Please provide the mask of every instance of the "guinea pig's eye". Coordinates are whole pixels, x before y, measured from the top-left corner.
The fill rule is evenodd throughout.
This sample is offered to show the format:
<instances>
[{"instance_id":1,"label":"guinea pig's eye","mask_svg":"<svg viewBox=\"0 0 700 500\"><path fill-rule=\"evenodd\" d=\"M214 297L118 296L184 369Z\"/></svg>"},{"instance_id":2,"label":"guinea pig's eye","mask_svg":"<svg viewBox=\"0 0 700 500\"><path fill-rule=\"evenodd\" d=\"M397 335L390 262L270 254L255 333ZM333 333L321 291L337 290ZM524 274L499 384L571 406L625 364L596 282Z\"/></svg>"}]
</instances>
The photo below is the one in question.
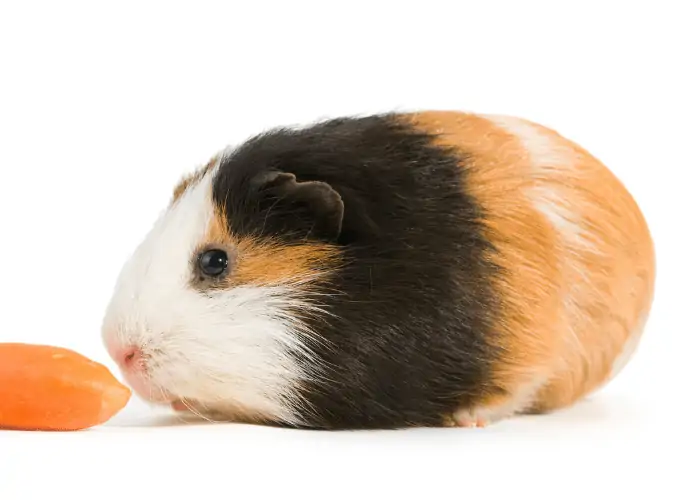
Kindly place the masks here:
<instances>
[{"instance_id":1,"label":"guinea pig's eye","mask_svg":"<svg viewBox=\"0 0 700 500\"><path fill-rule=\"evenodd\" d=\"M223 273L226 269L228 265L228 255L224 250L214 249L203 252L199 257L199 266L201 270L205 275L214 277Z\"/></svg>"}]
</instances>

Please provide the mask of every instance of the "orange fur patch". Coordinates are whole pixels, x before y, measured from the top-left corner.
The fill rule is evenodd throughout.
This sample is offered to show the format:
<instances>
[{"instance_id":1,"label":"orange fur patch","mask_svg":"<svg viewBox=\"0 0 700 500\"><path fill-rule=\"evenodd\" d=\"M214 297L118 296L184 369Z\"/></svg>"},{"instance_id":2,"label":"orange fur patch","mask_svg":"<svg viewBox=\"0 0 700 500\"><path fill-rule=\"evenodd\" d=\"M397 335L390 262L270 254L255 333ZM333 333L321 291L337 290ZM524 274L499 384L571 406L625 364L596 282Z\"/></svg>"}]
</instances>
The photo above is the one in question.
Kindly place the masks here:
<instances>
[{"instance_id":1,"label":"orange fur patch","mask_svg":"<svg viewBox=\"0 0 700 500\"><path fill-rule=\"evenodd\" d=\"M224 215L219 213L212 221L203 245L217 245L229 249L235 257L234 269L217 287L229 288L244 285L270 286L275 285L289 285L301 287L310 287L322 280L326 273L333 271L340 266L340 250L332 245L313 242L303 242L292 245L283 243L272 238L264 239L249 237L238 237L229 233Z\"/></svg>"},{"instance_id":2,"label":"orange fur patch","mask_svg":"<svg viewBox=\"0 0 700 500\"><path fill-rule=\"evenodd\" d=\"M609 170L587 152L549 129L522 120L518 125L534 127L542 136L539 146L546 145L554 149L550 162L535 169L538 144L528 144L521 136L485 116L449 111L438 111L402 115L416 129L437 135L436 143L454 148L464 154L470 192L485 209L484 223L489 237L499 252L492 257L505 272L495 284L503 305L496 342L505 352L495 372L496 382L509 390L512 400L484 400L483 406L496 412L545 411L571 404L602 384L610 374L614 362L632 336L641 329L651 303L654 277L653 247L644 219L631 196ZM552 195L556 201L548 214L547 200L537 200L537 192ZM571 215L573 220L556 219L560 212Z\"/></svg>"},{"instance_id":3,"label":"orange fur patch","mask_svg":"<svg viewBox=\"0 0 700 500\"><path fill-rule=\"evenodd\" d=\"M217 163L220 157L217 155L210 159L207 164L184 176L174 188L171 203L175 203L189 187L201 180Z\"/></svg>"}]
</instances>

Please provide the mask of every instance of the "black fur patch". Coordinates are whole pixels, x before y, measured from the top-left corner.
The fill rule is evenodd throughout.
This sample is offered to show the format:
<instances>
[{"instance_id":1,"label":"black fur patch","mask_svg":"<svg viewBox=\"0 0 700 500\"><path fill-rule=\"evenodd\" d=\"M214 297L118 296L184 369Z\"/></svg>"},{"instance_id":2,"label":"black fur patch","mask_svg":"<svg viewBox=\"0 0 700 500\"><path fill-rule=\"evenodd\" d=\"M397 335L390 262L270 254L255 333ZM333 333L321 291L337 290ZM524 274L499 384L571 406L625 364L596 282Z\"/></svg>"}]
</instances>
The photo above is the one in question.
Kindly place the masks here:
<instances>
[{"instance_id":1,"label":"black fur patch","mask_svg":"<svg viewBox=\"0 0 700 500\"><path fill-rule=\"evenodd\" d=\"M306 237L336 242L342 249L345 263L328 284L328 295L321 300L332 315L307 319L313 329L330 342L329 348L313 347L328 368L325 381L308 382L301 389L311 408L305 418L309 427L344 429L437 426L460 405L469 405L500 390L491 383L490 369L497 357L494 318L499 307L490 282L495 270L486 257L492 250L479 222L484 216L478 202L467 194L469 159L435 145L432 137L408 127L391 114L368 117L334 119L299 130L278 129L250 139L223 161L213 185L214 201L223 207L233 234L272 235L292 242ZM302 201L277 196L266 188L271 172L294 174L296 182L320 182L322 189L305 191ZM338 214L332 193L339 195L342 205L340 227L334 233L333 216ZM314 232L318 222L330 221L323 231Z\"/></svg>"}]
</instances>

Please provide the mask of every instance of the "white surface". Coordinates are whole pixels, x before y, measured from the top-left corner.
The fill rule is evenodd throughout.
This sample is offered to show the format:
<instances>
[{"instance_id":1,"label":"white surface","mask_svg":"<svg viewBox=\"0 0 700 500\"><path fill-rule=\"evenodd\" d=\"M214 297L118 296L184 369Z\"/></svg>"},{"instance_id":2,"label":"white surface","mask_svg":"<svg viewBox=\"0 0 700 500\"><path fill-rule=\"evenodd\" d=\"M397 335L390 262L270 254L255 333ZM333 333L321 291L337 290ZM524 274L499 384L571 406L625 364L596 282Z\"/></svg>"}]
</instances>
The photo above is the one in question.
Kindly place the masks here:
<instances>
[{"instance_id":1,"label":"white surface","mask_svg":"<svg viewBox=\"0 0 700 500\"><path fill-rule=\"evenodd\" d=\"M699 192L697 48L700 42L691 3L591 2L551 2L552 8L530 2L485 2L423 3L415 10L402 2L389 5L326 2L312 7L297 1L266 5L261 2L193 3L187 9L164 3L36 2L0 3L0 263L0 340L66 345L111 366L99 340L99 327L118 269L165 204L178 177L226 144L234 143L268 126L306 122L320 117L408 108L452 108L519 115L554 127L595 153L626 183L644 210L657 243L659 274L655 305L637 356L615 381L584 404L552 416L505 421L490 428L348 433L315 433L232 425L166 425L136 400L108 425L78 434L0 433L0 500L44 499L70 493L70 498L167 498L181 493L190 498L288 498L442 498L514 498L531 493L540 498L634 498L645 492L673 499L700 498L697 474L698 319Z\"/></svg>"}]
</instances>

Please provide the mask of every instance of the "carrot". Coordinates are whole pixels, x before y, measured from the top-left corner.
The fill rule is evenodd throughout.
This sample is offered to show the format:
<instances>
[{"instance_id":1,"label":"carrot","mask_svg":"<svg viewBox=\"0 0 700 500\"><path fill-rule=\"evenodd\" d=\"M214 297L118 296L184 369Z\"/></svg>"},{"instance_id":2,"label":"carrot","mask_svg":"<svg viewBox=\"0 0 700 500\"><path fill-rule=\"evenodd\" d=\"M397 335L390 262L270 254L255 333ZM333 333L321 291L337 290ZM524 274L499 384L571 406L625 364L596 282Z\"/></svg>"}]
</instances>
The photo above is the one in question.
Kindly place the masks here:
<instances>
[{"instance_id":1,"label":"carrot","mask_svg":"<svg viewBox=\"0 0 700 500\"><path fill-rule=\"evenodd\" d=\"M16 343L0 343L0 428L20 430L67 431L81 430L104 423L125 407L131 396L130 389L118 381L106 367L72 350L56 346Z\"/></svg>"}]
</instances>

